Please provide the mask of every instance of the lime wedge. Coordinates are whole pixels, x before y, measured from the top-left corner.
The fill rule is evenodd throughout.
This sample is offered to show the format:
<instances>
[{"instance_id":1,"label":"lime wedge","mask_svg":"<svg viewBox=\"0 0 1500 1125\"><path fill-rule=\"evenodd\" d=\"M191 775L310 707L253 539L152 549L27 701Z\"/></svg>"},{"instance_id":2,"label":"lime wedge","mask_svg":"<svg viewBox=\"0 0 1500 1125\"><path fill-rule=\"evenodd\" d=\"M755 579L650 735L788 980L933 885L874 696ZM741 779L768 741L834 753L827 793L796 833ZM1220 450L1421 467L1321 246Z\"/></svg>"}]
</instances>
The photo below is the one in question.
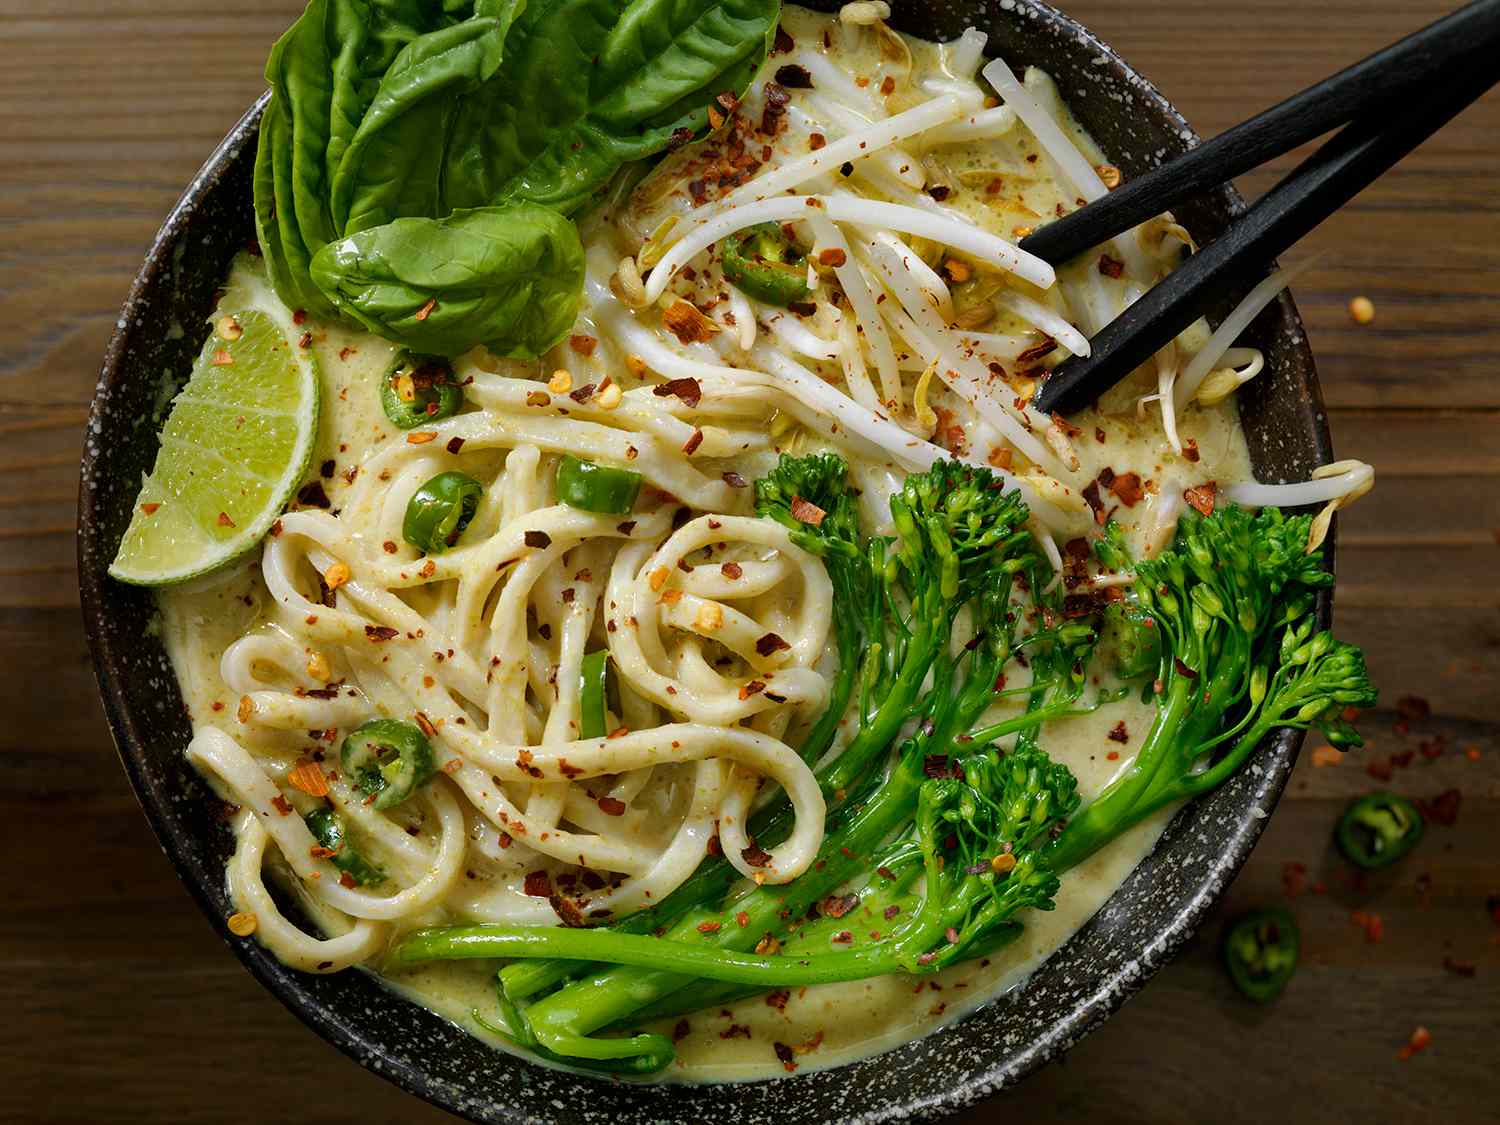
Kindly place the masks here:
<instances>
[{"instance_id":1,"label":"lime wedge","mask_svg":"<svg viewBox=\"0 0 1500 1125\"><path fill-rule=\"evenodd\" d=\"M227 563L254 547L266 534L300 482L310 460L318 430L319 374L311 349L298 346L302 332L262 278L238 272L214 315L214 329L196 360L188 383L172 402L154 469L144 482L129 524L109 573L120 581L142 585L164 585L184 581Z\"/></svg>"}]
</instances>

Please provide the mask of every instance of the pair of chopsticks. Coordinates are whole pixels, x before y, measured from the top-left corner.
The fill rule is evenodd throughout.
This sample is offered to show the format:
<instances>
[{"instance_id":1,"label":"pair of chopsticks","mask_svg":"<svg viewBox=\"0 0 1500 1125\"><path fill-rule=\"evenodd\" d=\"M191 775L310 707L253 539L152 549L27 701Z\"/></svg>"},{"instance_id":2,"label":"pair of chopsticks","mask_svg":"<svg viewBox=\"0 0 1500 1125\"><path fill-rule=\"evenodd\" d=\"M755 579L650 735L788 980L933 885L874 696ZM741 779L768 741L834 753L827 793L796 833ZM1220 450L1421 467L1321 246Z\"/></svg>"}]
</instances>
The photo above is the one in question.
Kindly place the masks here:
<instances>
[{"instance_id":1,"label":"pair of chopsticks","mask_svg":"<svg viewBox=\"0 0 1500 1125\"><path fill-rule=\"evenodd\" d=\"M1058 365L1035 392L1034 405L1043 412L1079 410L1121 380L1205 312L1220 293L1256 281L1278 256L1414 149L1500 79L1500 0L1478 0L1031 234L1019 247L1056 265L1125 232L1188 197L1218 185L1335 128L1345 127L1235 220L1215 242L1200 250L1091 338L1091 355L1070 357Z\"/></svg>"}]
</instances>

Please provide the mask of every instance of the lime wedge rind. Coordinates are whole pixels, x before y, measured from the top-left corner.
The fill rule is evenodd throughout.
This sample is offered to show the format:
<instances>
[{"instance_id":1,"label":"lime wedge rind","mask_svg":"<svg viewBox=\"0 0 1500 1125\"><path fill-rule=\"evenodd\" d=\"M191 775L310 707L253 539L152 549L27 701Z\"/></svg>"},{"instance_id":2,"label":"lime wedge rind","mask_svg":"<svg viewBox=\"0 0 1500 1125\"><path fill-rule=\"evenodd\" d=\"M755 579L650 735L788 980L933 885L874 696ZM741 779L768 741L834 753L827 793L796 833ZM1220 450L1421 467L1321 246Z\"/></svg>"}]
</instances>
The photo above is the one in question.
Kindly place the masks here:
<instances>
[{"instance_id":1,"label":"lime wedge rind","mask_svg":"<svg viewBox=\"0 0 1500 1125\"><path fill-rule=\"evenodd\" d=\"M158 587L183 582L228 564L254 548L268 532L308 470L317 438L320 378L314 354L298 345L302 332L262 278L250 276L231 286L214 317L233 316L242 328L239 338L225 341L216 329L205 343L186 386L176 396L162 432L156 463L142 487L109 574L120 582ZM226 351L234 363L215 366L214 355Z\"/></svg>"}]
</instances>

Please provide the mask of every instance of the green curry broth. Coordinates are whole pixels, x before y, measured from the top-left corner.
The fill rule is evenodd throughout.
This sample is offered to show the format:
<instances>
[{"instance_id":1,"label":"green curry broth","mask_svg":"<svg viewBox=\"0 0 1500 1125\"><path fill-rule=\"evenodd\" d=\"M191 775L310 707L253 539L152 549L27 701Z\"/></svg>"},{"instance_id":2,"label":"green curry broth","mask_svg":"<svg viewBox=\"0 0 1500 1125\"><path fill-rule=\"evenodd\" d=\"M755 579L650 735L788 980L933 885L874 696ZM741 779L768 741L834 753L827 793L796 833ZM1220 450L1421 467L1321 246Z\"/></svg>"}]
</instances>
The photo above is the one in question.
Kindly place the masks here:
<instances>
[{"instance_id":1,"label":"green curry broth","mask_svg":"<svg viewBox=\"0 0 1500 1125\"><path fill-rule=\"evenodd\" d=\"M1020 938L986 958L921 977L898 975L791 990L771 1004L762 996L648 1026L677 1039L678 1060L661 1078L668 1081L715 1081L772 1077L788 1070L834 1066L915 1038L1020 985L1043 960L1089 919L1153 846L1168 817L1166 812L1138 826L1066 875L1053 912L1029 912ZM1156 412L1139 418L1126 395L1127 408L1116 413L1083 412L1072 443L1086 473L1139 474L1143 495L1131 507L1107 493L1106 503L1137 544L1151 525L1160 497L1187 479L1250 480L1249 458L1232 397L1211 407L1194 406L1178 419L1184 442L1195 443L1199 459L1189 468L1164 439ZM246 731L235 720L236 701L220 677L219 659L234 639L273 627L256 554L225 570L159 593L164 638L195 726L216 726L243 740ZM323 409L313 469L336 510L351 485L346 475L395 430L381 411L377 386L396 349L374 335L324 325L312 333L322 373ZM1075 205L1048 175L1049 164L1020 127L1007 137L936 149L934 165L954 189L946 201L986 227L1012 238L1014 229ZM1051 755L1074 771L1085 801L1128 767L1154 711L1130 697L1095 712L1047 724L1041 741ZM507 1045L477 1025L472 1013L493 1011L495 962L431 962L384 983L499 1048ZM607 238L632 250L668 214L684 208L684 192L663 186L693 154L684 149L634 192L632 210L611 225L595 220L585 224L585 238ZM789 6L781 23L800 45L826 40L828 57L857 79L902 72L904 65L843 34L835 20ZM945 48L908 38L914 81L946 69ZM285 753L290 762L308 746L296 732L266 732L253 750ZM848 916L848 928L859 943L890 924L860 907ZM1104 159L1069 115L1063 123L1092 159ZM301 895L305 909L332 931L339 925ZM254 283L241 261L231 271L230 285ZM1021 329L1002 318L986 330L1002 332ZM986 193L987 177L1003 179L1004 191ZM790 1064L777 1057L776 1044L792 1049ZM872 464L853 468L879 474L885 467ZM488 877L477 856L473 878ZM428 922L457 921L438 912ZM371 848L376 863L392 860ZM786 60L773 55L767 71ZM1129 741L1117 741L1120 722Z\"/></svg>"}]
</instances>

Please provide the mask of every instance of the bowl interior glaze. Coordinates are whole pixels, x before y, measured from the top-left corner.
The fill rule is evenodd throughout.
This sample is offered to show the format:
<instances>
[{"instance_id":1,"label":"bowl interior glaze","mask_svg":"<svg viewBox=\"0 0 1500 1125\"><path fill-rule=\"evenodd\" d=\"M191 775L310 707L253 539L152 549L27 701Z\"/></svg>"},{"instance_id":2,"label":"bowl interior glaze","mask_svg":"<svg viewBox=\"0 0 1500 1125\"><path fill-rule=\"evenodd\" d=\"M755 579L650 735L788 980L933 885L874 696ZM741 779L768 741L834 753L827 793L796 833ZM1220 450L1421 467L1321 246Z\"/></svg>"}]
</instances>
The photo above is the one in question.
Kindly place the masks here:
<instances>
[{"instance_id":1,"label":"bowl interior glaze","mask_svg":"<svg viewBox=\"0 0 1500 1125\"><path fill-rule=\"evenodd\" d=\"M191 731L170 665L153 630L151 594L113 582L104 573L127 523L140 478L155 459L157 429L173 377L184 378L206 332L205 318L230 258L252 237L251 170L262 98L243 118L209 159L164 224L126 301L107 354L88 425L80 492L79 571L85 622L106 710L124 766L163 846L187 886L251 973L307 1024L364 1066L414 1093L476 1122L698 1123L881 1121L940 1116L1012 1084L1102 1022L1180 947L1248 854L1287 779L1301 737L1287 732L1260 753L1257 765L1175 819L1160 843L1099 912L1019 990L920 1040L856 1064L769 1082L710 1087L624 1085L548 1070L488 1049L450 1024L355 972L317 978L288 971L254 943L227 938L223 866L229 833L211 814L206 791L182 756ZM1195 143L1187 123L1146 80L1084 28L1049 7L1026 0L893 0L895 26L929 38L950 38L975 25L1015 67L1037 64L1050 71L1080 120L1127 175L1137 175ZM1241 399L1257 475L1267 481L1299 479L1332 455L1313 366L1296 309L1286 296L1260 316L1254 330L1269 367ZM1212 239L1242 204L1228 188L1177 209L1178 216L1201 243Z\"/></svg>"}]
</instances>

